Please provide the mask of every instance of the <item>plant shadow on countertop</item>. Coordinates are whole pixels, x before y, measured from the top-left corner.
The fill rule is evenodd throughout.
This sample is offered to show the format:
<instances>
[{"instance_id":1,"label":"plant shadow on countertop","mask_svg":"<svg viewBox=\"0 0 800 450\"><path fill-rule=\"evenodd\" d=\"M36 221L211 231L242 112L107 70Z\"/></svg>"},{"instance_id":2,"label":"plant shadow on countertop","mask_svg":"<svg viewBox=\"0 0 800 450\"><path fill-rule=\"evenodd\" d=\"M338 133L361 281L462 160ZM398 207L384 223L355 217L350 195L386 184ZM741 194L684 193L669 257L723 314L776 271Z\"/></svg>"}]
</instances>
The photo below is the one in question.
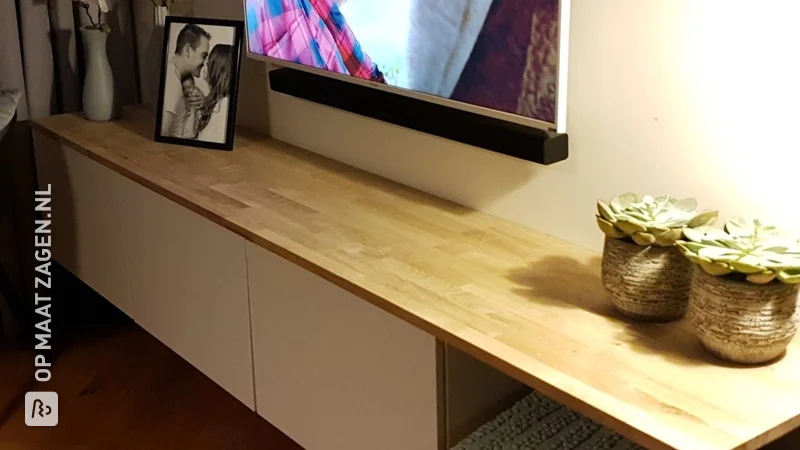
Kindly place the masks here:
<instances>
[{"instance_id":1,"label":"plant shadow on countertop","mask_svg":"<svg viewBox=\"0 0 800 450\"><path fill-rule=\"evenodd\" d=\"M733 364L719 360L704 350L694 335L686 318L670 323L651 323L635 321L624 316L617 312L604 290L600 276L600 267L601 259L598 255L585 262L562 256L549 256L530 263L526 266L512 269L506 277L520 286L513 291L535 303L557 307L582 309L616 323L618 327L613 336L613 346L626 346L632 351L647 355L657 355L674 363L689 366L703 366L710 365L734 368L757 368L762 366L749 366Z\"/></svg>"}]
</instances>

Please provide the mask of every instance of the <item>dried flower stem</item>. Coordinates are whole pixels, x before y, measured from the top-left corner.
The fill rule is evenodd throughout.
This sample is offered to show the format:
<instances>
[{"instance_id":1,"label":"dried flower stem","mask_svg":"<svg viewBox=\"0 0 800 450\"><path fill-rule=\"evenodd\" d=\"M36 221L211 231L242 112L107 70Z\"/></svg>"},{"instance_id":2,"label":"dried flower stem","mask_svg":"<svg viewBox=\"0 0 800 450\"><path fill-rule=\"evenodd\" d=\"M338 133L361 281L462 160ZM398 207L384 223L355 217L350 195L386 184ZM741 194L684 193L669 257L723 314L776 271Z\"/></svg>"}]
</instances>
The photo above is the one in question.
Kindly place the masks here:
<instances>
[{"instance_id":1,"label":"dried flower stem","mask_svg":"<svg viewBox=\"0 0 800 450\"><path fill-rule=\"evenodd\" d=\"M90 21L91 24L93 28L99 28L97 23L95 22L90 13L88 9L89 8L82 8L85 12ZM98 23L100 20L100 13L98 10Z\"/></svg>"}]
</instances>

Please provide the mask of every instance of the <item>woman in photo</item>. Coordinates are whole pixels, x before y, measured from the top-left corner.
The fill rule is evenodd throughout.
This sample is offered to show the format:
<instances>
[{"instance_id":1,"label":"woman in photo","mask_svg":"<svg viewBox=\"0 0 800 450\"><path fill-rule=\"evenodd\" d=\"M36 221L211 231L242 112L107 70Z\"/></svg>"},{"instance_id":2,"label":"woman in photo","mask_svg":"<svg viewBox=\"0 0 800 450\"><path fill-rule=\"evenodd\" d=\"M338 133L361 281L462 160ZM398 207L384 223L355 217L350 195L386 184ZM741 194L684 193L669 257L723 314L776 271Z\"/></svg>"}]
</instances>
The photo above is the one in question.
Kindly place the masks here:
<instances>
[{"instance_id":1,"label":"woman in photo","mask_svg":"<svg viewBox=\"0 0 800 450\"><path fill-rule=\"evenodd\" d=\"M203 141L224 142L226 137L230 90L232 82L232 45L219 44L214 46L209 56L206 71L206 81L210 89L198 114L198 139Z\"/></svg>"}]
</instances>

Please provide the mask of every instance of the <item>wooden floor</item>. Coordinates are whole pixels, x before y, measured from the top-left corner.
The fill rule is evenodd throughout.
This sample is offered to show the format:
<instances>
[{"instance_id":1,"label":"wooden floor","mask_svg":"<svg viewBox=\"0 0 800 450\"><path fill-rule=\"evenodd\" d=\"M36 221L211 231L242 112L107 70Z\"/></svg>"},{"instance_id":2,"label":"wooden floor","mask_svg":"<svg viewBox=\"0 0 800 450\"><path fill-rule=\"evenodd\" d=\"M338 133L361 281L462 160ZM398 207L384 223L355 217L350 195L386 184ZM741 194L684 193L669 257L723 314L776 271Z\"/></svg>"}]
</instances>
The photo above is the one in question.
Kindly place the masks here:
<instances>
[{"instance_id":1,"label":"wooden floor","mask_svg":"<svg viewBox=\"0 0 800 450\"><path fill-rule=\"evenodd\" d=\"M53 369L53 381L40 387L35 386L32 373L33 355L30 344L0 340L0 449L5 450L190 450L230 450L245 449L302 450L298 445L240 403L155 339L125 318L110 318L106 315L101 326L94 319L82 324L82 329L70 332ZM53 390L59 394L59 426L51 428L28 428L24 422L24 395L28 390Z\"/></svg>"}]
</instances>

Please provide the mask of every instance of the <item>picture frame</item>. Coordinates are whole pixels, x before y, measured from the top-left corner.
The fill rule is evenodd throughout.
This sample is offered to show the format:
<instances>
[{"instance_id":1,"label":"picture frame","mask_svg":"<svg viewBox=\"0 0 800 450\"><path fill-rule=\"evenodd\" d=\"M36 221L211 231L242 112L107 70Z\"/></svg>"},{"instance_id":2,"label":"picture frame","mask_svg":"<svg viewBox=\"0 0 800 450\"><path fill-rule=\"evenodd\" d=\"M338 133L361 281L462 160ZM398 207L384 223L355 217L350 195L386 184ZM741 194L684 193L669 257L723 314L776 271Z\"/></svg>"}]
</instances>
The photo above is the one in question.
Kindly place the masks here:
<instances>
[{"instance_id":1,"label":"picture frame","mask_svg":"<svg viewBox=\"0 0 800 450\"><path fill-rule=\"evenodd\" d=\"M244 21L207 18L168 16L165 21L161 69L155 127L155 142L229 151L233 150L238 91L243 49Z\"/></svg>"}]
</instances>

